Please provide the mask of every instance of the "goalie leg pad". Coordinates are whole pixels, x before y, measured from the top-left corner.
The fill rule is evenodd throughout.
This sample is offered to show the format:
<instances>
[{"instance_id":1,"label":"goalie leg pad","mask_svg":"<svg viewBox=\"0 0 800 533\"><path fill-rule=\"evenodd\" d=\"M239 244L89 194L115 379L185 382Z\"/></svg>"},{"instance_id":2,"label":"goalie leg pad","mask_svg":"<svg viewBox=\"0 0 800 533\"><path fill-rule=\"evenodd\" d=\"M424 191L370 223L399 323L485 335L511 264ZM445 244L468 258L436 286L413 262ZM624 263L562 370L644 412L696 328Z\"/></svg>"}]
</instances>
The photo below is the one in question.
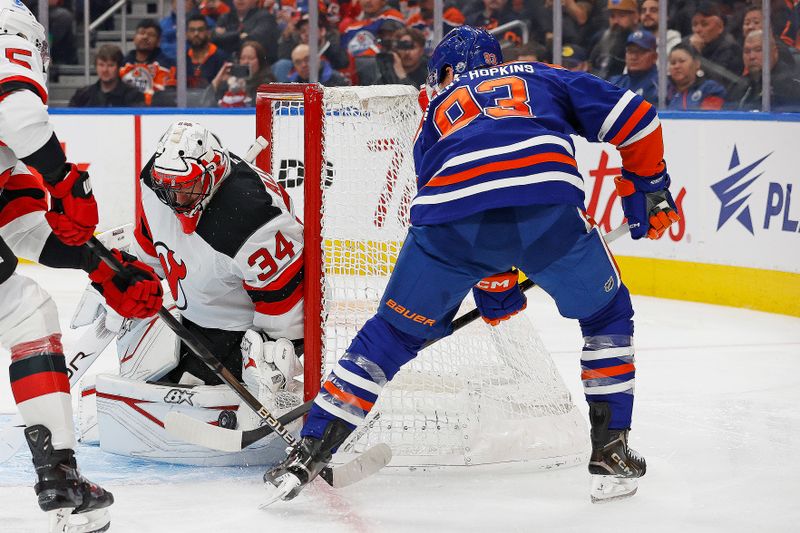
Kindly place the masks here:
<instances>
[{"instance_id":1,"label":"goalie leg pad","mask_svg":"<svg viewBox=\"0 0 800 533\"><path fill-rule=\"evenodd\" d=\"M598 313L580 322L584 338L584 346L581 357L582 379L587 402L606 402L611 410L610 429L630 429L634 397L635 381L635 363L633 343L633 311L628 290L623 284L612 301Z\"/></svg>"},{"instance_id":2,"label":"goalie leg pad","mask_svg":"<svg viewBox=\"0 0 800 533\"><path fill-rule=\"evenodd\" d=\"M159 380L173 369L177 367L179 359L179 338L157 315L146 319L126 319L119 332L117 340L117 349L120 365L120 375L130 379L144 381L148 380L153 381ZM165 295L164 300L164 305L175 317L180 318L177 310L170 298Z\"/></svg>"},{"instance_id":3,"label":"goalie leg pad","mask_svg":"<svg viewBox=\"0 0 800 533\"><path fill-rule=\"evenodd\" d=\"M208 423L229 427L239 411L239 399L227 385L210 386L206 385L186 386L146 383L106 374L99 374L96 383L97 421L102 451L138 458L144 458L167 463L206 466L260 465L276 463L285 456L285 443L280 437L263 439L252 446L235 453L224 452L186 443L167 432L162 424L168 412L179 412ZM300 421L289 429L295 431Z\"/></svg>"}]
</instances>

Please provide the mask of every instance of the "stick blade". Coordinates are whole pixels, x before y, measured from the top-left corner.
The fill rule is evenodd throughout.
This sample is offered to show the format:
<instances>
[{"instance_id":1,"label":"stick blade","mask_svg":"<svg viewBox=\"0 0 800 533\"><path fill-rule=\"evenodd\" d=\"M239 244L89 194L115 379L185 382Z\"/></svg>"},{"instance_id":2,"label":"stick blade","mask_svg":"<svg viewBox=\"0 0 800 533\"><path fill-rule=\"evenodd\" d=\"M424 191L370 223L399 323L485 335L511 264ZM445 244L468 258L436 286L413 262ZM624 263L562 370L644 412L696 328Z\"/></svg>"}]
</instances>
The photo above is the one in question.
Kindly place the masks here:
<instances>
[{"instance_id":1,"label":"stick blade","mask_svg":"<svg viewBox=\"0 0 800 533\"><path fill-rule=\"evenodd\" d=\"M229 452L241 451L242 447L241 439L242 435L241 431L222 428L218 426L213 426L182 413L176 412L169 412L165 418L164 423L165 429L175 437L181 439L186 442L211 449Z\"/></svg>"},{"instance_id":2,"label":"stick blade","mask_svg":"<svg viewBox=\"0 0 800 533\"><path fill-rule=\"evenodd\" d=\"M380 443L367 450L356 458L349 462L333 468L322 476L329 484L335 488L342 488L353 484L376 473L390 462L392 455L391 447L384 443Z\"/></svg>"}]
</instances>

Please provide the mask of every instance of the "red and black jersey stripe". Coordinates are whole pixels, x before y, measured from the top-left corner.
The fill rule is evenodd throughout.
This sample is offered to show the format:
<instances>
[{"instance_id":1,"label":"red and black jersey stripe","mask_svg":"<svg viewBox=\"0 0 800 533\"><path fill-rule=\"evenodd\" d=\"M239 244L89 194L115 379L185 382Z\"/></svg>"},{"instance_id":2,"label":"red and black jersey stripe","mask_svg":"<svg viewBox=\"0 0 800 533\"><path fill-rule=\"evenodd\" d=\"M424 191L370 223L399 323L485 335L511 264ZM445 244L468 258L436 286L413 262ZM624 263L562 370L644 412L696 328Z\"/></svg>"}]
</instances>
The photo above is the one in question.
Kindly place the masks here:
<instances>
[{"instance_id":1,"label":"red and black jersey stripe","mask_svg":"<svg viewBox=\"0 0 800 533\"><path fill-rule=\"evenodd\" d=\"M293 263L274 281L261 288L243 284L245 289L256 307L256 312L269 315L279 315L287 312L295 306L303 297L304 264L302 256Z\"/></svg>"},{"instance_id":2,"label":"red and black jersey stripe","mask_svg":"<svg viewBox=\"0 0 800 533\"><path fill-rule=\"evenodd\" d=\"M43 353L13 361L9 367L9 371L12 391L17 404L38 397L48 394L60 392L69 393L70 388L64 355L55 353Z\"/></svg>"},{"instance_id":3,"label":"red and black jersey stripe","mask_svg":"<svg viewBox=\"0 0 800 533\"><path fill-rule=\"evenodd\" d=\"M5 226L10 222L24 215L37 211L47 211L47 203L44 190L39 180L32 175L22 174L16 174L10 176L6 182L3 191L0 195L0 227Z\"/></svg>"}]
</instances>

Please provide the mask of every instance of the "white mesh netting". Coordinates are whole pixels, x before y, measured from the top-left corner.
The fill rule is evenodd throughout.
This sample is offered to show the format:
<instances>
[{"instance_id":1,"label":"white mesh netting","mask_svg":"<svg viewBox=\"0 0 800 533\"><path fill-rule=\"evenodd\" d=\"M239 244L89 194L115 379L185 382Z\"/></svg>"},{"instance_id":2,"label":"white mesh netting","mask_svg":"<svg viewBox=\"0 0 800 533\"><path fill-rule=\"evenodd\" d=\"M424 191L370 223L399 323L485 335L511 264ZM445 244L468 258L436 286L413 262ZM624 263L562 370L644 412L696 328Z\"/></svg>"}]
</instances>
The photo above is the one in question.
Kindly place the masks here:
<instances>
[{"instance_id":1,"label":"white mesh netting","mask_svg":"<svg viewBox=\"0 0 800 533\"><path fill-rule=\"evenodd\" d=\"M535 461L547 468L583 461L588 452L588 435L585 422L577 411L549 355L529 319L522 314L494 328L477 321L427 349L405 367L385 389L366 422L343 447L344 451L359 451L380 441L391 445L394 455L393 464L434 465L467 465L522 460ZM416 91L409 87L383 86L324 90L322 231L324 267L323 304L319 312L307 308L307 319L322 319L324 366L329 370L342 355L360 326L374 314L408 227L408 208L416 190L411 144L421 116ZM277 97L273 104L272 158L273 173L291 194L302 218L302 181L304 177L302 101ZM472 301L466 301L460 314L475 307Z\"/></svg>"}]
</instances>

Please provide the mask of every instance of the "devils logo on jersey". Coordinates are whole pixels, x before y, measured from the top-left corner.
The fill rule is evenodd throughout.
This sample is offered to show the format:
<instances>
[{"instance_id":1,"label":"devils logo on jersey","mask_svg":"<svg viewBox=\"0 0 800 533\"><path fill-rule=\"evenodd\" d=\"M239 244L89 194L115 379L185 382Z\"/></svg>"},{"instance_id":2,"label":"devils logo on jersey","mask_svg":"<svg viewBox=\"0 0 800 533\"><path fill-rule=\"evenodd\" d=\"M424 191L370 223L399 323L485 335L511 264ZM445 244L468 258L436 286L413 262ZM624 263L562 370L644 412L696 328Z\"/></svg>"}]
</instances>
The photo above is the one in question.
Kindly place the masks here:
<instances>
[{"instance_id":1,"label":"devils logo on jersey","mask_svg":"<svg viewBox=\"0 0 800 533\"><path fill-rule=\"evenodd\" d=\"M185 310L188 304L183 288L181 284L181 280L186 278L187 270L185 263L183 261L176 259L174 251L169 249L167 245L160 241L154 243L155 250L162 265L172 295L178 309Z\"/></svg>"}]
</instances>

